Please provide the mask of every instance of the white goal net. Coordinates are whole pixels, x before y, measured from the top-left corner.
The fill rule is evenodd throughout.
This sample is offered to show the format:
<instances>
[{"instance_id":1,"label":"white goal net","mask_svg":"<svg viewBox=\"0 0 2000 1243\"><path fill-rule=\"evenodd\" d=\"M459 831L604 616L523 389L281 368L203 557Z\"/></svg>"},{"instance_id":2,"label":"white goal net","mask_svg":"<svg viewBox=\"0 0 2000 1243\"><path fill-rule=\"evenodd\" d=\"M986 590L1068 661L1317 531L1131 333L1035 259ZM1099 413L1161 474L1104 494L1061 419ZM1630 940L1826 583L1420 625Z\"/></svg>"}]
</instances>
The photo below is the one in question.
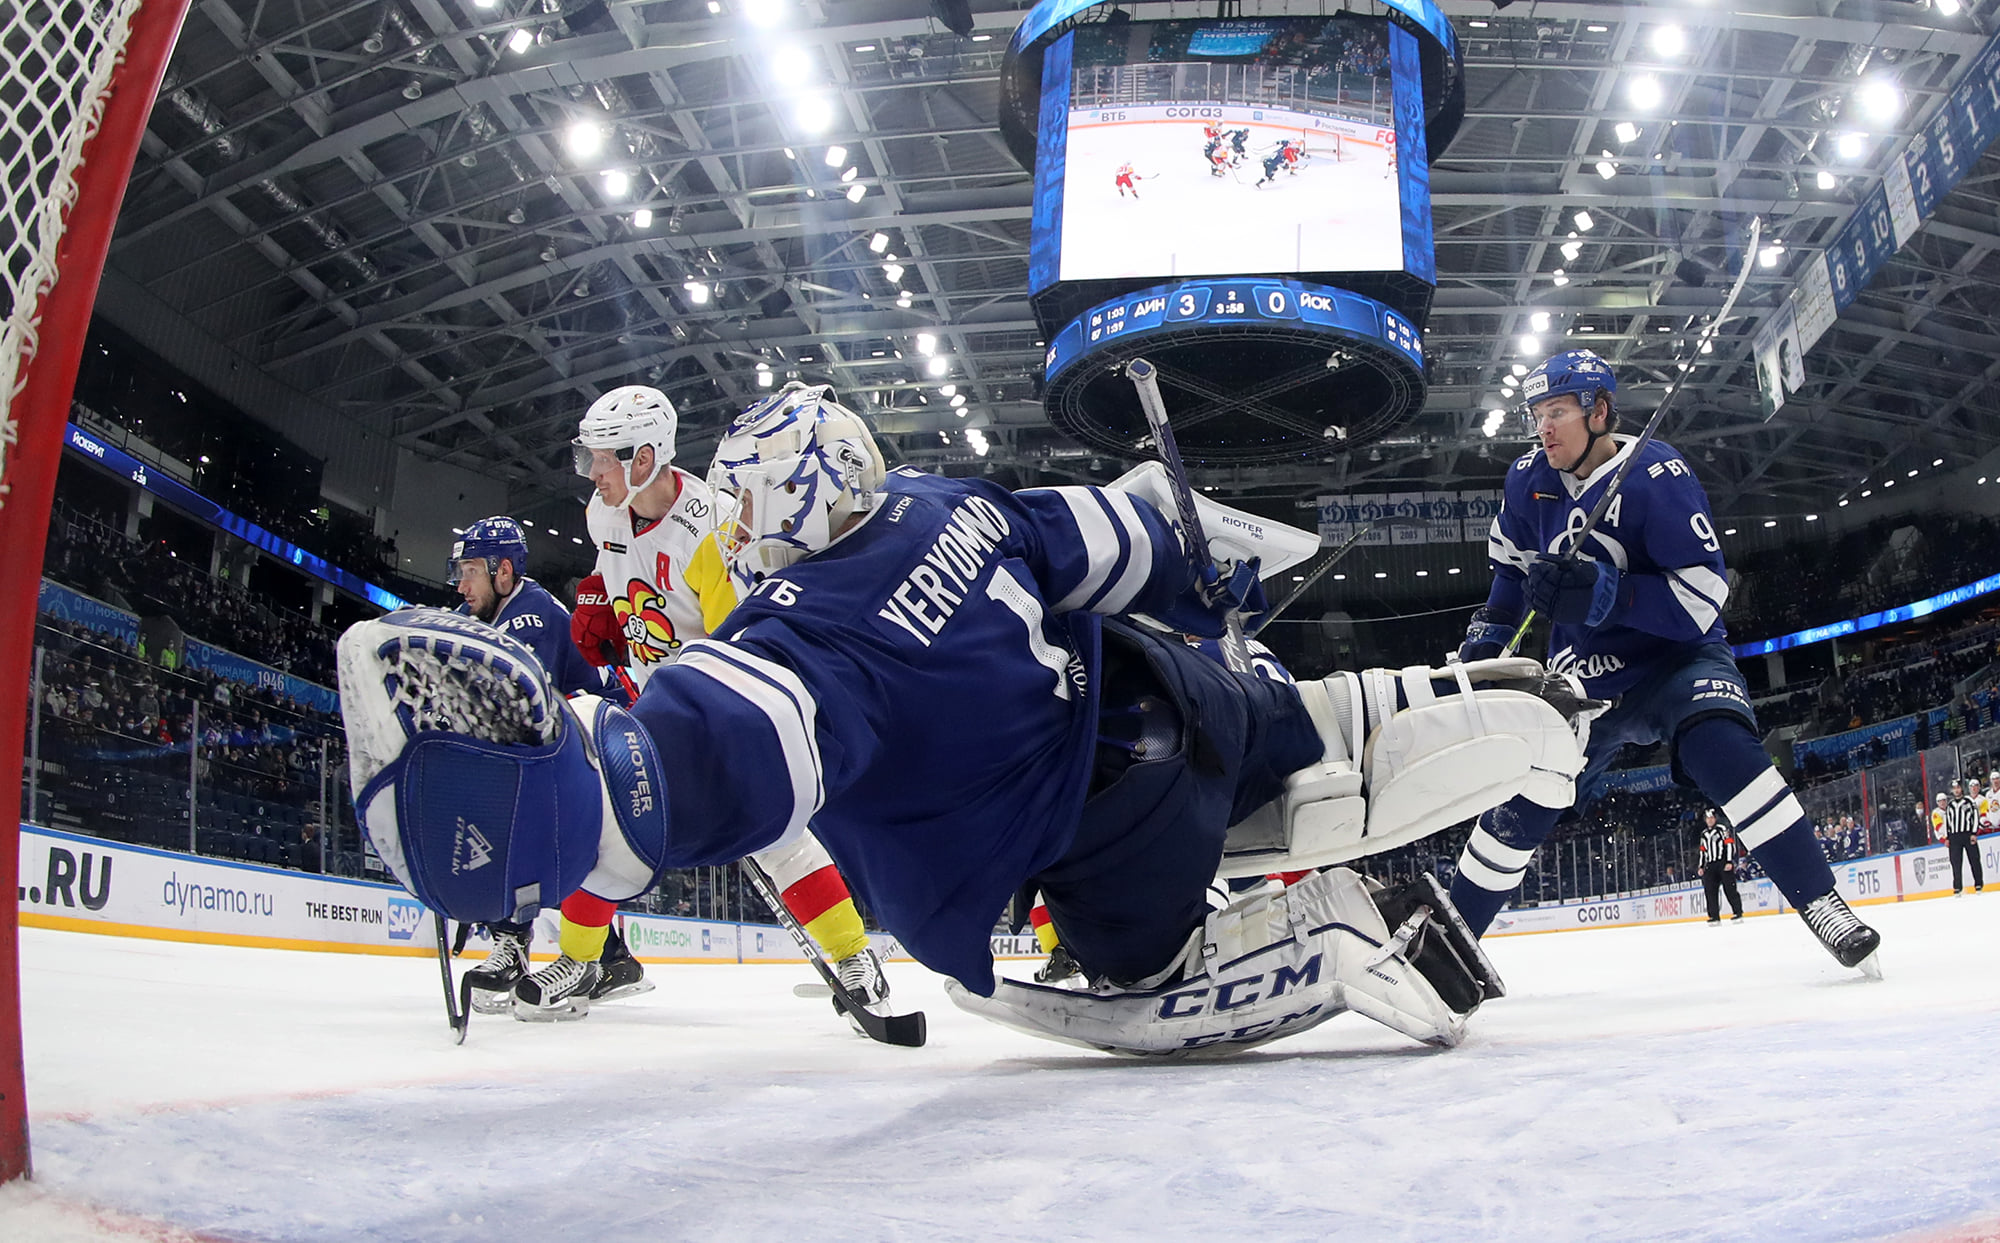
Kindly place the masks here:
<instances>
[{"instance_id":1,"label":"white goal net","mask_svg":"<svg viewBox=\"0 0 2000 1243\"><path fill-rule=\"evenodd\" d=\"M0 504L5 504L8 455L18 436L17 401L36 350L43 297L55 280L65 226L77 198L77 178L85 145L101 124L113 72L122 60L132 21L144 0L6 0L5 26L0 32L0 195L4 195L4 216L0 218L0 391L7 405L0 417Z\"/></svg>"}]
</instances>

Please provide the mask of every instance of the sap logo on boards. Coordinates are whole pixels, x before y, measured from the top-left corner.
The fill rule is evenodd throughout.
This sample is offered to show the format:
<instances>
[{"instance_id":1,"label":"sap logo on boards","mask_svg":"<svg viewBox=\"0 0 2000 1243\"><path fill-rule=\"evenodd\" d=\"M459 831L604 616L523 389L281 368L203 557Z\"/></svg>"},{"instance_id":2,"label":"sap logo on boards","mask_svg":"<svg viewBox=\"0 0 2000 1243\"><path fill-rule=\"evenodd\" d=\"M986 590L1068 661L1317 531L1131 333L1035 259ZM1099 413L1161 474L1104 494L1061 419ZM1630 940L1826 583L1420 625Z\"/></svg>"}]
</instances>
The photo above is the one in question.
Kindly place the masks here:
<instances>
[{"instance_id":1,"label":"sap logo on boards","mask_svg":"<svg viewBox=\"0 0 2000 1243\"><path fill-rule=\"evenodd\" d=\"M420 903L407 899L391 897L387 901L386 932L391 941L411 941L422 924L426 910Z\"/></svg>"},{"instance_id":2,"label":"sap logo on boards","mask_svg":"<svg viewBox=\"0 0 2000 1243\"><path fill-rule=\"evenodd\" d=\"M18 899L21 903L74 908L81 904L84 909L95 911L103 909L109 900L113 857L96 856L87 851L76 854L62 847L50 846L45 883L39 886L19 886ZM93 868L96 873L96 885L93 893Z\"/></svg>"},{"instance_id":3,"label":"sap logo on boards","mask_svg":"<svg viewBox=\"0 0 2000 1243\"><path fill-rule=\"evenodd\" d=\"M1623 911L1621 905L1614 903L1585 906L1578 909L1577 918L1580 924L1617 922L1623 920Z\"/></svg>"}]
</instances>

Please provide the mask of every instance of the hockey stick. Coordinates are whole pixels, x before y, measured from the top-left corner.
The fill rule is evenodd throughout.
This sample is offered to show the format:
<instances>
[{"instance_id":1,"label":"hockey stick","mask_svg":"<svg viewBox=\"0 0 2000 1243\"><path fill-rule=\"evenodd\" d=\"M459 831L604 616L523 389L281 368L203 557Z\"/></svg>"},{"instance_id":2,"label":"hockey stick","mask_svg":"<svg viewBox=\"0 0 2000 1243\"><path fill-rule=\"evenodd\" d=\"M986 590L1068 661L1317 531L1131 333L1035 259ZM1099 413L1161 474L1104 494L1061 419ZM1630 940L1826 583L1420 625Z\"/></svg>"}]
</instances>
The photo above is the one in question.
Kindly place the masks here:
<instances>
[{"instance_id":1,"label":"hockey stick","mask_svg":"<svg viewBox=\"0 0 2000 1243\"><path fill-rule=\"evenodd\" d=\"M1322 577L1344 558L1376 524L1371 522L1360 527L1336 548L1328 558L1311 572L1247 631L1245 637L1255 637L1278 616L1285 611Z\"/></svg>"},{"instance_id":2,"label":"hockey stick","mask_svg":"<svg viewBox=\"0 0 2000 1243\"><path fill-rule=\"evenodd\" d=\"M442 913L434 911L434 920L448 1022L455 1035L455 1043L460 1045L464 1043L469 1025L471 984L469 977L460 980L455 992L450 959L451 949L446 920Z\"/></svg>"},{"instance_id":3,"label":"hockey stick","mask_svg":"<svg viewBox=\"0 0 2000 1243\"><path fill-rule=\"evenodd\" d=\"M1133 384L1171 482L1176 509L1187 543L1186 552L1199 581L1206 571L1214 573L1220 582L1220 567L1215 564L1189 485L1188 478L1159 390L1157 368L1144 358L1135 358L1125 363L1125 374ZM1251 664L1240 613L1232 608L1225 616L1221 646L1228 668L1241 673L1250 672Z\"/></svg>"},{"instance_id":4,"label":"hockey stick","mask_svg":"<svg viewBox=\"0 0 2000 1243\"><path fill-rule=\"evenodd\" d=\"M774 882L753 858L741 859L744 873L763 901L789 933L830 989L835 1006L855 1022L870 1038L886 1044L908 1047L922 1047L927 1040L927 1022L923 1012L884 1016L869 1011L858 998L844 988L822 951L786 906Z\"/></svg>"},{"instance_id":5,"label":"hockey stick","mask_svg":"<svg viewBox=\"0 0 2000 1243\"><path fill-rule=\"evenodd\" d=\"M1755 261L1762 228L1761 217L1753 217L1738 274L1722 306L1695 340L1690 350L1677 363L1676 379L1670 383L1662 400L1581 527L1562 554L1564 561L1574 561L1579 557L1584 544L1608 510L1645 447L1654 437L1674 400L1687 385L1695 360L1716 335L1746 286ZM1536 617L1535 609L1530 608L1502 651L1502 657L1511 656L1518 648Z\"/></svg>"}]
</instances>

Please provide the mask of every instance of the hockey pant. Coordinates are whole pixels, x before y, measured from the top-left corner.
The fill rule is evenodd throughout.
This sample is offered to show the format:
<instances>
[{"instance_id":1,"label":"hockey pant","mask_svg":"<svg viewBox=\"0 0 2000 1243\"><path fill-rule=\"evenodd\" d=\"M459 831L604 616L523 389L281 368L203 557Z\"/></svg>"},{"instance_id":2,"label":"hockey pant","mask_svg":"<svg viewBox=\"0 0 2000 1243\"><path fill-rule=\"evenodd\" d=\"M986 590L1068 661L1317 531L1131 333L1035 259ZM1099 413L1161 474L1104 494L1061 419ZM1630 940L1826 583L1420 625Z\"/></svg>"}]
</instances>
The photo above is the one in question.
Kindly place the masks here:
<instances>
[{"instance_id":1,"label":"hockey pant","mask_svg":"<svg viewBox=\"0 0 2000 1243\"><path fill-rule=\"evenodd\" d=\"M1178 955L1211 910L1209 895L1229 826L1282 794L1285 776L1320 759L1324 747L1296 691L1287 684L1229 671L1182 643L1109 618L1104 624L1099 747L1090 788L1072 844L1062 858L1033 878L1064 943L1081 968L1095 978L1134 982L1159 971Z\"/></svg>"},{"instance_id":2,"label":"hockey pant","mask_svg":"<svg viewBox=\"0 0 2000 1243\"><path fill-rule=\"evenodd\" d=\"M1746 696L1709 700L1716 706L1699 707L1695 682L1707 689L1722 679L1740 687L1740 676L1726 656L1702 650L1694 659L1643 680L1593 727L1586 770L1577 782L1576 807L1587 804L1600 778L1624 746L1672 739L1675 778L1710 798L1789 903L1798 908L1834 889L1834 877L1808 817L1754 734ZM1534 854L1567 809L1541 806L1517 797L1481 817L1461 853L1449 896L1475 935L1482 935L1519 885Z\"/></svg>"},{"instance_id":3,"label":"hockey pant","mask_svg":"<svg viewBox=\"0 0 2000 1243\"><path fill-rule=\"evenodd\" d=\"M1952 875L1954 893L1961 892L1963 888L1964 861L1969 858L1973 882L1975 889L1983 889L1983 866L1975 837L1971 834L1948 834L1947 845Z\"/></svg>"},{"instance_id":4,"label":"hockey pant","mask_svg":"<svg viewBox=\"0 0 2000 1243\"><path fill-rule=\"evenodd\" d=\"M1718 922L1720 915L1719 895L1725 895L1734 915L1740 918L1743 914L1743 907L1735 871L1723 863L1715 860L1702 866L1702 879L1705 895L1708 922Z\"/></svg>"}]
</instances>

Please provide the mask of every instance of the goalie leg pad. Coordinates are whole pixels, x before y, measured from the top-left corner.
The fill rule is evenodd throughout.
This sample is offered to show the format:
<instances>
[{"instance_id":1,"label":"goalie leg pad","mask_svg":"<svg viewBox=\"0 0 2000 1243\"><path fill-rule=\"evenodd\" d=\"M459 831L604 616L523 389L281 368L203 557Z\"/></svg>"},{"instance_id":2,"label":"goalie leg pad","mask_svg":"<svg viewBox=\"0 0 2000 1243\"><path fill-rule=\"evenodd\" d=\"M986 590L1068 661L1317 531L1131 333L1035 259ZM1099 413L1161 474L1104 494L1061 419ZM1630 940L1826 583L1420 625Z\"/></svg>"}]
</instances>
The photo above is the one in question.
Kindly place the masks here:
<instances>
[{"instance_id":1,"label":"goalie leg pad","mask_svg":"<svg viewBox=\"0 0 2000 1243\"><path fill-rule=\"evenodd\" d=\"M959 1007L1029 1034L1114 1053L1142 1056L1178 1056L1235 1052L1305 1031L1350 1008L1422 1042L1448 1047L1461 1040L1466 1012L1455 1012L1420 968L1403 957L1403 949L1431 931L1429 910L1392 930L1358 874L1340 868L1307 878L1286 890L1249 894L1212 915L1189 943L1174 981L1152 988L1069 990L1002 980L992 997L980 997L948 980L946 990Z\"/></svg>"}]
</instances>

